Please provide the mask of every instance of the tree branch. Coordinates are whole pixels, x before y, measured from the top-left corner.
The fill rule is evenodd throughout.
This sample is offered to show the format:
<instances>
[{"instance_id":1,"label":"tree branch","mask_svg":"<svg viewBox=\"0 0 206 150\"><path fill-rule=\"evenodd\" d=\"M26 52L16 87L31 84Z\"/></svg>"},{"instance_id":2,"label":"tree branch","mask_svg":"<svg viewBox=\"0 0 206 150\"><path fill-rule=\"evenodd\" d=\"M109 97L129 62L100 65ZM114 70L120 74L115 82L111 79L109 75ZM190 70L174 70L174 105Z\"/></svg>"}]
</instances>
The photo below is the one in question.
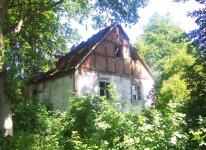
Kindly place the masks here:
<instances>
[{"instance_id":1,"label":"tree branch","mask_svg":"<svg viewBox=\"0 0 206 150\"><path fill-rule=\"evenodd\" d=\"M0 26L2 26L6 16L10 3L11 5L11 0L0 0Z\"/></svg>"},{"instance_id":2,"label":"tree branch","mask_svg":"<svg viewBox=\"0 0 206 150\"><path fill-rule=\"evenodd\" d=\"M60 0L48 6L42 7L37 10L33 12L30 12L19 20L18 23L5 32L4 35L8 37L8 36L13 37L15 37L17 33L18 34L21 30L22 28L31 18L36 17L42 14L42 13L47 11L51 9L64 2L66 0Z\"/></svg>"}]
</instances>

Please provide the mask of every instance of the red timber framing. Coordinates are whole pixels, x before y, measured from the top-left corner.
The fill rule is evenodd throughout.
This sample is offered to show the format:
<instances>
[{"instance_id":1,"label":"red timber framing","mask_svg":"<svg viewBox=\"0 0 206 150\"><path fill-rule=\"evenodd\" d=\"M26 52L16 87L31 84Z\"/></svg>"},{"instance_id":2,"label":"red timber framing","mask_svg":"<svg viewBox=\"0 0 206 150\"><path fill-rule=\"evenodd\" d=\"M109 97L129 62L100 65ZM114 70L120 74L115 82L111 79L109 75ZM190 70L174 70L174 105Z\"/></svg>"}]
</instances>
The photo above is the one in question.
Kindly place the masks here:
<instances>
[{"instance_id":1,"label":"red timber framing","mask_svg":"<svg viewBox=\"0 0 206 150\"><path fill-rule=\"evenodd\" d=\"M129 42L125 40L121 34L115 29L113 30L94 50L85 60L82 64L81 63L80 69L84 69L93 70L99 72L109 73L121 75L128 76L140 77L140 72L141 74L140 67L140 63L142 63L138 60L132 60L131 56L130 55L130 47Z\"/></svg>"}]
</instances>

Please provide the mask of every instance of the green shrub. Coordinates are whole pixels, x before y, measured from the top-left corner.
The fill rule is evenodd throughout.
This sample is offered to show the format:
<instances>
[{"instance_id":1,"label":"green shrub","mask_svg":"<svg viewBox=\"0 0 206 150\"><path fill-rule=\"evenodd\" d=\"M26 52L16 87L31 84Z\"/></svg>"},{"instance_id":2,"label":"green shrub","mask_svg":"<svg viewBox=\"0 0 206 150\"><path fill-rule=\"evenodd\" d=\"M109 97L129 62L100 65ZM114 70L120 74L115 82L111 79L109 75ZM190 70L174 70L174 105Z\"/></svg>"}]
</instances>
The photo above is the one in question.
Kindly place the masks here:
<instances>
[{"instance_id":1,"label":"green shrub","mask_svg":"<svg viewBox=\"0 0 206 150\"><path fill-rule=\"evenodd\" d=\"M14 130L22 131L26 131L34 133L38 133L46 130L48 125L48 112L45 106L39 103L32 100L31 101L24 103L24 102L14 105L14 109L12 110L13 114Z\"/></svg>"},{"instance_id":2,"label":"green shrub","mask_svg":"<svg viewBox=\"0 0 206 150\"><path fill-rule=\"evenodd\" d=\"M70 99L68 108L66 112L63 112L47 110L45 106L35 102L21 103L23 104L16 105L13 117L14 119L14 136L11 140L10 144L7 148L12 149L34 149L39 150L66 149L83 150L81 149L96 150L119 149L126 149L130 150L139 149L185 149L188 137L186 133L184 133L183 128L185 126L184 115L177 112L174 108L169 106L162 112L155 109L146 109L141 112L122 112L117 110L119 103L116 103L114 99L108 100L104 97L85 96L81 97L76 96Z\"/></svg>"},{"instance_id":3,"label":"green shrub","mask_svg":"<svg viewBox=\"0 0 206 150\"><path fill-rule=\"evenodd\" d=\"M186 145L187 138L187 134L183 133L184 119L184 115L180 113L175 112L172 108L167 110L163 113L155 109L151 110L146 110L140 114L141 113L129 112L121 112L113 108L114 104L111 105L112 101L109 101L103 98L86 96L81 98L77 97L71 100L67 114L67 120L71 120L65 127L65 131L66 139L70 139L65 143L65 149L148 149L184 149Z\"/></svg>"},{"instance_id":4,"label":"green shrub","mask_svg":"<svg viewBox=\"0 0 206 150\"><path fill-rule=\"evenodd\" d=\"M65 118L65 113L59 112L60 111L55 111L47 110L47 108L43 105L37 102L33 101L28 101L30 102L16 104L13 110L14 130L14 135L10 143L10 149L20 149L31 150L29 149L44 150L61 149L62 147L61 143L63 138L62 131L64 126Z\"/></svg>"},{"instance_id":5,"label":"green shrub","mask_svg":"<svg viewBox=\"0 0 206 150\"><path fill-rule=\"evenodd\" d=\"M206 149L206 120L205 116L203 119L203 117L199 117L198 121L197 119L198 123L198 127L195 128L190 130L190 132L192 135L192 141L195 141L191 144L193 144L193 148L198 149Z\"/></svg>"},{"instance_id":6,"label":"green shrub","mask_svg":"<svg viewBox=\"0 0 206 150\"><path fill-rule=\"evenodd\" d=\"M182 79L180 75L172 75L168 80L164 80L162 83L162 86L160 90L158 95L157 102L156 101L158 108L162 109L166 108L166 106L170 103L174 103L183 105L189 98L190 91L187 88L187 84L184 79ZM180 108L182 109L182 107L177 107Z\"/></svg>"}]
</instances>

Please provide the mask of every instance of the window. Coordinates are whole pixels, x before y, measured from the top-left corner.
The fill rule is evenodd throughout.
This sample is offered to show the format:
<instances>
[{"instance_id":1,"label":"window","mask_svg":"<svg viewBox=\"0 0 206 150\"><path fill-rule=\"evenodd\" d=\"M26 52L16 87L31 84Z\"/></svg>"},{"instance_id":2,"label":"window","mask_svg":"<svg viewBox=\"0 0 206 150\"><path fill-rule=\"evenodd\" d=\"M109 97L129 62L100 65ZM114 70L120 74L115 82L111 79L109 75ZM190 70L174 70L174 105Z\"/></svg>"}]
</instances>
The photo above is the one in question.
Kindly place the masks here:
<instances>
[{"instance_id":1,"label":"window","mask_svg":"<svg viewBox=\"0 0 206 150\"><path fill-rule=\"evenodd\" d=\"M36 98L37 96L37 89L36 88L32 90L32 98Z\"/></svg>"},{"instance_id":2,"label":"window","mask_svg":"<svg viewBox=\"0 0 206 150\"><path fill-rule=\"evenodd\" d=\"M140 85L132 85L132 100L137 101L138 100L142 100L142 90Z\"/></svg>"},{"instance_id":3,"label":"window","mask_svg":"<svg viewBox=\"0 0 206 150\"><path fill-rule=\"evenodd\" d=\"M120 45L116 45L115 56L118 57L122 57L122 46Z\"/></svg>"},{"instance_id":4,"label":"window","mask_svg":"<svg viewBox=\"0 0 206 150\"><path fill-rule=\"evenodd\" d=\"M105 81L100 81L99 84L100 92L100 96L105 96L109 97L109 92L108 87L110 83Z\"/></svg>"}]
</instances>

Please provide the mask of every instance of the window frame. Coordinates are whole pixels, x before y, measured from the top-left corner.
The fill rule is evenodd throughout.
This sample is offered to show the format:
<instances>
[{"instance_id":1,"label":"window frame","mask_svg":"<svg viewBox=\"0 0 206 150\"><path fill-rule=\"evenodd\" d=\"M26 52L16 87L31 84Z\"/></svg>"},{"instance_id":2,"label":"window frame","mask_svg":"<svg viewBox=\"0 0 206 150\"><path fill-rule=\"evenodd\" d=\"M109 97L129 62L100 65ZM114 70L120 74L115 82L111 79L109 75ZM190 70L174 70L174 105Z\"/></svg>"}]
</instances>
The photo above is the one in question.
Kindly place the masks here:
<instances>
[{"instance_id":1,"label":"window frame","mask_svg":"<svg viewBox=\"0 0 206 150\"><path fill-rule=\"evenodd\" d=\"M115 50L115 57L120 58L122 58L123 54L122 50L123 52L123 46L121 45L116 45Z\"/></svg>"},{"instance_id":2,"label":"window frame","mask_svg":"<svg viewBox=\"0 0 206 150\"><path fill-rule=\"evenodd\" d=\"M102 96L106 96L108 99L110 94L109 92L108 85L112 84L108 81L103 80L99 80L98 84L99 82L99 95ZM103 94L101 94L101 91L103 91ZM103 84L103 86L100 85Z\"/></svg>"},{"instance_id":3,"label":"window frame","mask_svg":"<svg viewBox=\"0 0 206 150\"><path fill-rule=\"evenodd\" d=\"M144 100L143 93L143 89L141 84L132 84L131 91L132 97L131 97L133 102L142 101Z\"/></svg>"}]
</instances>

